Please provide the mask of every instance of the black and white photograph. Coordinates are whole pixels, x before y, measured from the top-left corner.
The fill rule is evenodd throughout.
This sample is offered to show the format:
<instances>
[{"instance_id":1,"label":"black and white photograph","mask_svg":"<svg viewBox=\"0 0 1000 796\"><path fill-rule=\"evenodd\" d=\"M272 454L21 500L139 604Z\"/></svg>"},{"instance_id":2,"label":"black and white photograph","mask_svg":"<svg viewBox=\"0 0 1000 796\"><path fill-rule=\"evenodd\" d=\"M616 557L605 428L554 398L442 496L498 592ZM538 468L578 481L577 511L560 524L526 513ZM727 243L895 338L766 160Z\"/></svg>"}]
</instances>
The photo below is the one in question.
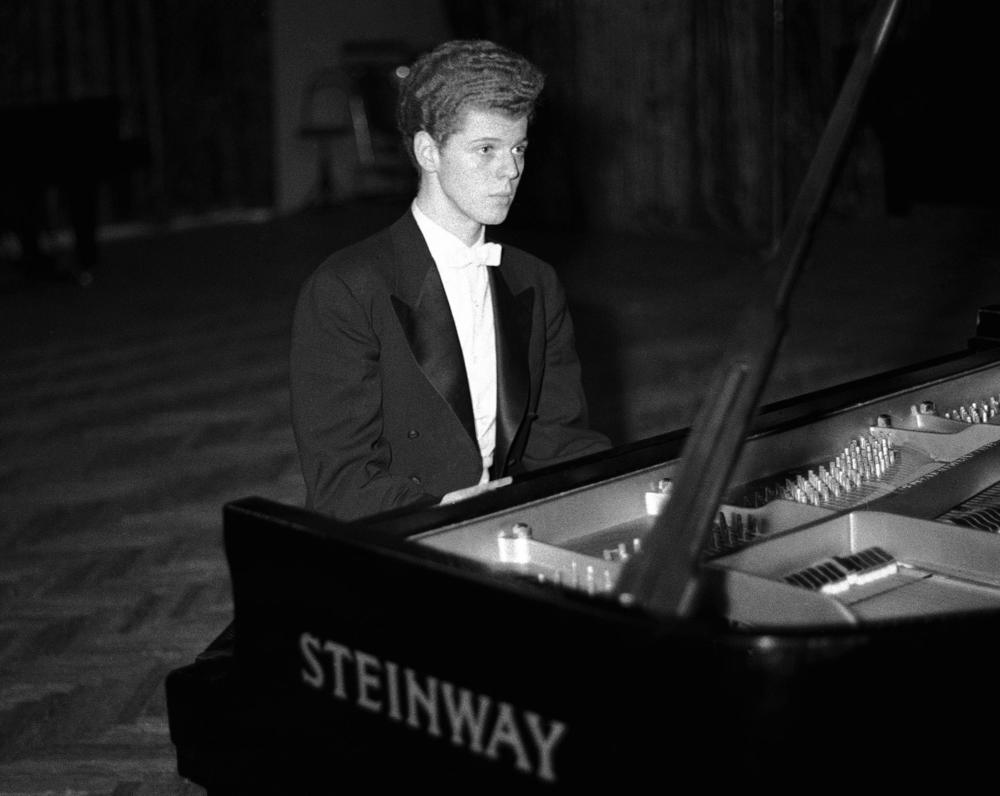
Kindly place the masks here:
<instances>
[{"instance_id":1,"label":"black and white photograph","mask_svg":"<svg viewBox=\"0 0 1000 796\"><path fill-rule=\"evenodd\" d=\"M755 787L783 793L830 786L967 790L989 780L995 743L982 721L1000 710L992 678L1000 666L1000 121L995 109L997 4L935 0L0 0L0 796L209 796L383 793L619 794Z\"/></svg>"}]
</instances>

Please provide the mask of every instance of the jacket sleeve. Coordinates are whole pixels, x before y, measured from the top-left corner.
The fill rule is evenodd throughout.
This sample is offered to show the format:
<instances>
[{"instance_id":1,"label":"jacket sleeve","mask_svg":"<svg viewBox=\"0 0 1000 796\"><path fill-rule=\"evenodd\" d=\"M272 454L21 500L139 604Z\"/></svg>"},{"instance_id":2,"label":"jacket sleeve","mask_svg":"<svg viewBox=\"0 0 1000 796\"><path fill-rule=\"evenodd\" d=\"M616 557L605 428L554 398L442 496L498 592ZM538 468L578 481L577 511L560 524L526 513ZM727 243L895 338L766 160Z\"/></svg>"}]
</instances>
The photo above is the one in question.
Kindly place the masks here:
<instances>
[{"instance_id":1,"label":"jacket sleeve","mask_svg":"<svg viewBox=\"0 0 1000 796\"><path fill-rule=\"evenodd\" d=\"M544 369L542 376L535 419L531 425L522 463L528 470L608 449L612 445L606 436L588 427L588 410L582 386L580 362L576 351L573 327L564 292L555 275L550 273L542 291L544 304L545 336Z\"/></svg>"},{"instance_id":2,"label":"jacket sleeve","mask_svg":"<svg viewBox=\"0 0 1000 796\"><path fill-rule=\"evenodd\" d=\"M339 276L321 269L302 287L294 314L290 363L292 423L307 491L307 507L345 521L410 504L432 504L438 501L405 477L390 474L391 449L383 434L382 387L379 342L368 310Z\"/></svg>"}]
</instances>

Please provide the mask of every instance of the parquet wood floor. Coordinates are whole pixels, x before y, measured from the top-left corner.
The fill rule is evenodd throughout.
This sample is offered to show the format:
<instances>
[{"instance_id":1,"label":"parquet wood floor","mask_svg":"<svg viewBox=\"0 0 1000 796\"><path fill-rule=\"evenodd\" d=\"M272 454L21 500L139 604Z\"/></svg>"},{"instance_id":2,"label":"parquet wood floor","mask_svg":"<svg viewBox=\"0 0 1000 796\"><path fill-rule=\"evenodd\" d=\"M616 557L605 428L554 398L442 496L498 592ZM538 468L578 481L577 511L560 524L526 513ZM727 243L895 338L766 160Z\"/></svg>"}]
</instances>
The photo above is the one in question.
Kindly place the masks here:
<instances>
[{"instance_id":1,"label":"parquet wood floor","mask_svg":"<svg viewBox=\"0 0 1000 796\"><path fill-rule=\"evenodd\" d=\"M176 775L162 686L167 671L190 662L231 620L229 582L221 542L221 506L252 493L295 504L304 496L288 419L287 370L288 325L296 286L326 253L397 217L399 206L348 206L274 222L190 230L107 243L96 283L86 291L66 283L30 286L0 281L0 742L0 794L198 794L201 789ZM651 240L632 236L542 237L505 233L547 258L560 270L574 309L595 424L621 442L688 423L731 323L755 277L751 260L723 243L706 240ZM960 348L973 329L976 305L1000 301L995 217L944 213L885 223L824 228L771 392L772 397L796 393Z\"/></svg>"}]
</instances>

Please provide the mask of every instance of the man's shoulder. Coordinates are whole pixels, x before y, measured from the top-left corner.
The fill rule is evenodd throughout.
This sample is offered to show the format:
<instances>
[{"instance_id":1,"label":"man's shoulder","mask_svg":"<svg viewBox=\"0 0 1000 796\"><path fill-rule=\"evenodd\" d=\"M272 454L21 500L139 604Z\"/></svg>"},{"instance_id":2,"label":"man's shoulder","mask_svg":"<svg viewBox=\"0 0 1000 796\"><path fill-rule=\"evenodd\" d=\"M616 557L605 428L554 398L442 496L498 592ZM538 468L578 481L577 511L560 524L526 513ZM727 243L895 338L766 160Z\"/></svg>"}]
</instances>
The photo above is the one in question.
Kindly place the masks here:
<instances>
[{"instance_id":1,"label":"man's shoulder","mask_svg":"<svg viewBox=\"0 0 1000 796\"><path fill-rule=\"evenodd\" d=\"M502 270L505 276L517 286L540 286L544 288L557 285L559 280L555 270L548 262L531 253L512 245L503 243Z\"/></svg>"},{"instance_id":2,"label":"man's shoulder","mask_svg":"<svg viewBox=\"0 0 1000 796\"><path fill-rule=\"evenodd\" d=\"M408 237L409 225L416 226L408 213L395 222L369 236L335 251L323 260L313 272L304 286L342 284L354 291L363 291L383 288L393 282L400 257L407 253L399 251L401 244L405 247Z\"/></svg>"},{"instance_id":3,"label":"man's shoulder","mask_svg":"<svg viewBox=\"0 0 1000 796\"><path fill-rule=\"evenodd\" d=\"M393 227L386 227L371 235L336 251L325 258L313 272L313 279L337 279L350 283L371 278L389 267L393 256L392 238L390 231Z\"/></svg>"}]
</instances>

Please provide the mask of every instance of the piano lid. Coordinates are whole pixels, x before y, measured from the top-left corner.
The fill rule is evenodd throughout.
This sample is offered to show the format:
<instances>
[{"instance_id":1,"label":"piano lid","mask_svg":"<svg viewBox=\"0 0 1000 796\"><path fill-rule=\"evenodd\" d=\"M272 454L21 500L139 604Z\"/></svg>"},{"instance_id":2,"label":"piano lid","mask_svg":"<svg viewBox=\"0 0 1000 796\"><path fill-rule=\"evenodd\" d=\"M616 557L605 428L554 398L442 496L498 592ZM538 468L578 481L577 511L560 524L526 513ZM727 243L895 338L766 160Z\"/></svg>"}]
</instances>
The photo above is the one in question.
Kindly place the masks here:
<instances>
[{"instance_id":1,"label":"piano lid","mask_svg":"<svg viewBox=\"0 0 1000 796\"><path fill-rule=\"evenodd\" d=\"M737 326L729 354L717 369L706 400L693 425L681 457L681 467L672 497L644 542L644 553L629 560L623 568L615 589L620 600L666 615L690 615L698 608L700 579L698 566L716 512L729 481L773 366L777 350L784 336L791 294L813 239L815 229L829 196L833 180L844 153L866 88L898 18L901 0L881 0L871 15L861 39L860 45L794 204L787 224L767 269L775 293L751 302Z\"/></svg>"}]
</instances>

